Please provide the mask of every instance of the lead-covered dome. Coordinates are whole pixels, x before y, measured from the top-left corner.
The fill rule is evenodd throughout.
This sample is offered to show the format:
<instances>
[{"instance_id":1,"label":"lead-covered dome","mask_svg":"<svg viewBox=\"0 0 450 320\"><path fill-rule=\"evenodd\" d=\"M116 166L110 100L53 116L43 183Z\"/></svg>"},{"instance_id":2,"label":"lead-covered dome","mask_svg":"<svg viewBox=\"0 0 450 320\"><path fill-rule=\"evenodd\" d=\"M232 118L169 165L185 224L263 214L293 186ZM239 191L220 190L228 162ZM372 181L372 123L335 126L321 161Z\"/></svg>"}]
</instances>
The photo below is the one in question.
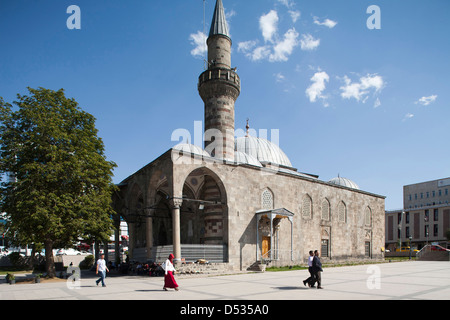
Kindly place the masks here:
<instances>
[{"instance_id":1,"label":"lead-covered dome","mask_svg":"<svg viewBox=\"0 0 450 320\"><path fill-rule=\"evenodd\" d=\"M235 163L238 164L245 164L254 166L259 167L263 167L261 163L254 157L246 153L238 151L235 151Z\"/></svg>"},{"instance_id":2,"label":"lead-covered dome","mask_svg":"<svg viewBox=\"0 0 450 320\"><path fill-rule=\"evenodd\" d=\"M244 137L240 137L235 139L235 151L244 153L253 157L257 159L260 163L266 162L292 168L292 165L289 159L286 155L278 146L271 142L267 140L262 138L258 138L250 136L246 136Z\"/></svg>"},{"instance_id":3,"label":"lead-covered dome","mask_svg":"<svg viewBox=\"0 0 450 320\"><path fill-rule=\"evenodd\" d=\"M358 185L353 181L349 179L341 177L337 176L339 177L334 178L329 181L328 182L333 184L350 188L359 190L360 189Z\"/></svg>"},{"instance_id":4,"label":"lead-covered dome","mask_svg":"<svg viewBox=\"0 0 450 320\"><path fill-rule=\"evenodd\" d=\"M174 150L183 152L183 154L193 154L202 156L206 157L210 157L210 155L203 149L202 148L192 144L186 143L181 143L179 144L178 144L172 148Z\"/></svg>"}]
</instances>

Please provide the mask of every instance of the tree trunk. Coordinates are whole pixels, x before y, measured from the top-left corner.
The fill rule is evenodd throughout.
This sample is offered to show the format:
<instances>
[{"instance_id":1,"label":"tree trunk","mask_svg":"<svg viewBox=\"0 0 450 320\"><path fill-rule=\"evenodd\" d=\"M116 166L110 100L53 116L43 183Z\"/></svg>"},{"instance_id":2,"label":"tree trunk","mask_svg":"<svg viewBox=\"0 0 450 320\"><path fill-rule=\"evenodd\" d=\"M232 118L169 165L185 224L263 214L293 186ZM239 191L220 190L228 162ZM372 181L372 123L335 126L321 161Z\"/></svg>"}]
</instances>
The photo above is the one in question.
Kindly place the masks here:
<instances>
[{"instance_id":1,"label":"tree trunk","mask_svg":"<svg viewBox=\"0 0 450 320\"><path fill-rule=\"evenodd\" d=\"M46 272L48 276L48 277L52 278L56 277L55 264L54 265L53 246L53 241L47 239L44 243L45 247L46 267Z\"/></svg>"}]
</instances>

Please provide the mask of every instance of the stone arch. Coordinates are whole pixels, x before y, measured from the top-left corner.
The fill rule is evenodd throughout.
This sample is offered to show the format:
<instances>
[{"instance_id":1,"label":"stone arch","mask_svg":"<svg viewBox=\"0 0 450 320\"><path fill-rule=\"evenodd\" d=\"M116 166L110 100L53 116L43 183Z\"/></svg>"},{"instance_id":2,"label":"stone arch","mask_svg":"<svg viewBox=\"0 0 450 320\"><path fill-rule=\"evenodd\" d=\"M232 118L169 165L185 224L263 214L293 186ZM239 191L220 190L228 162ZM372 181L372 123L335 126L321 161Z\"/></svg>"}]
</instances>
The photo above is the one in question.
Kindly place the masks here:
<instances>
[{"instance_id":1,"label":"stone arch","mask_svg":"<svg viewBox=\"0 0 450 320\"><path fill-rule=\"evenodd\" d=\"M340 201L338 205L338 221L342 223L346 223L347 221L347 207L344 201Z\"/></svg>"},{"instance_id":2,"label":"stone arch","mask_svg":"<svg viewBox=\"0 0 450 320\"><path fill-rule=\"evenodd\" d=\"M372 210L369 205L365 208L364 217L364 224L366 227L370 227L372 224Z\"/></svg>"},{"instance_id":3,"label":"stone arch","mask_svg":"<svg viewBox=\"0 0 450 320\"><path fill-rule=\"evenodd\" d=\"M331 208L329 200L326 198L325 197L322 201L321 214L321 219L325 221L330 221L331 219Z\"/></svg>"},{"instance_id":4,"label":"stone arch","mask_svg":"<svg viewBox=\"0 0 450 320\"><path fill-rule=\"evenodd\" d=\"M302 199L302 205L301 203L302 208L301 213L302 211L302 217L306 219L312 219L313 213L313 205L311 196L309 194L305 194Z\"/></svg>"},{"instance_id":5,"label":"stone arch","mask_svg":"<svg viewBox=\"0 0 450 320\"><path fill-rule=\"evenodd\" d=\"M192 171L185 177L183 185L183 200L180 218L181 243L206 244L228 244L228 211L226 190L224 184L218 175L210 169L205 167L201 167ZM195 187L193 181L197 182Z\"/></svg>"}]
</instances>

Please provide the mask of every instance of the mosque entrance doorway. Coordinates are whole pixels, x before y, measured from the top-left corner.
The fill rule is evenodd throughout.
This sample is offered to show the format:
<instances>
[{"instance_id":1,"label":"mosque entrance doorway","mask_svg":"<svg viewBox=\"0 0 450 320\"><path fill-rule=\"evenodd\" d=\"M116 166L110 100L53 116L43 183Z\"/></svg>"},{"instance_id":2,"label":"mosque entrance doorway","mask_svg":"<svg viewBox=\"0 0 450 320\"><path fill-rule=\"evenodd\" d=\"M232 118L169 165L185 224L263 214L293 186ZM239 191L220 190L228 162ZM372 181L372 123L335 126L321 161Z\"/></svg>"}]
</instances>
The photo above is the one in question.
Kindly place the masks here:
<instances>
[{"instance_id":1,"label":"mosque entrance doorway","mask_svg":"<svg viewBox=\"0 0 450 320\"><path fill-rule=\"evenodd\" d=\"M264 259L268 259L269 257L269 253L271 248L270 243L271 245L271 237L265 236L263 236L262 241L262 258Z\"/></svg>"}]
</instances>

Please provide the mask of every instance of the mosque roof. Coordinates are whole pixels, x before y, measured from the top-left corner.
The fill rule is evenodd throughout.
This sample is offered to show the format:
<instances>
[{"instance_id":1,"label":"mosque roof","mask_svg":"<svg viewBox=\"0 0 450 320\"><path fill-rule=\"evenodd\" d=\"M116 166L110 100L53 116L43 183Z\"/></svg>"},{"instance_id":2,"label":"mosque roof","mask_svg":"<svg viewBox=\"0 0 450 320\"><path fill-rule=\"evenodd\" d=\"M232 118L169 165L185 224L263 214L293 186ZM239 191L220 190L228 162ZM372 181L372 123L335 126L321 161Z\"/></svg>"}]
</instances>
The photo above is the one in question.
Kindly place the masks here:
<instances>
[{"instance_id":1,"label":"mosque roof","mask_svg":"<svg viewBox=\"0 0 450 320\"><path fill-rule=\"evenodd\" d=\"M198 146L192 144L186 143L182 143L178 144L172 148L174 150L181 151L184 153L194 154L203 156L210 157L210 156L205 150Z\"/></svg>"},{"instance_id":2,"label":"mosque roof","mask_svg":"<svg viewBox=\"0 0 450 320\"><path fill-rule=\"evenodd\" d=\"M263 167L261 163L258 160L258 159L250 155L243 152L237 151L235 151L235 162L238 164L247 164L252 165L258 167Z\"/></svg>"},{"instance_id":3,"label":"mosque roof","mask_svg":"<svg viewBox=\"0 0 450 320\"><path fill-rule=\"evenodd\" d=\"M248 135L244 137L239 137L235 139L235 151L242 152L255 158L260 162L266 162L292 168L292 165L289 159L283 151L275 144L265 139L261 138L253 137Z\"/></svg>"},{"instance_id":4,"label":"mosque roof","mask_svg":"<svg viewBox=\"0 0 450 320\"><path fill-rule=\"evenodd\" d=\"M359 186L356 183L349 179L341 177L337 176L339 177L334 178L329 181L328 182L333 184L350 188L360 190Z\"/></svg>"},{"instance_id":5,"label":"mosque roof","mask_svg":"<svg viewBox=\"0 0 450 320\"><path fill-rule=\"evenodd\" d=\"M214 35L224 35L228 37L230 37L229 33L223 5L221 0L217 0L214 13L213 18L211 25L209 36L210 37Z\"/></svg>"}]
</instances>

